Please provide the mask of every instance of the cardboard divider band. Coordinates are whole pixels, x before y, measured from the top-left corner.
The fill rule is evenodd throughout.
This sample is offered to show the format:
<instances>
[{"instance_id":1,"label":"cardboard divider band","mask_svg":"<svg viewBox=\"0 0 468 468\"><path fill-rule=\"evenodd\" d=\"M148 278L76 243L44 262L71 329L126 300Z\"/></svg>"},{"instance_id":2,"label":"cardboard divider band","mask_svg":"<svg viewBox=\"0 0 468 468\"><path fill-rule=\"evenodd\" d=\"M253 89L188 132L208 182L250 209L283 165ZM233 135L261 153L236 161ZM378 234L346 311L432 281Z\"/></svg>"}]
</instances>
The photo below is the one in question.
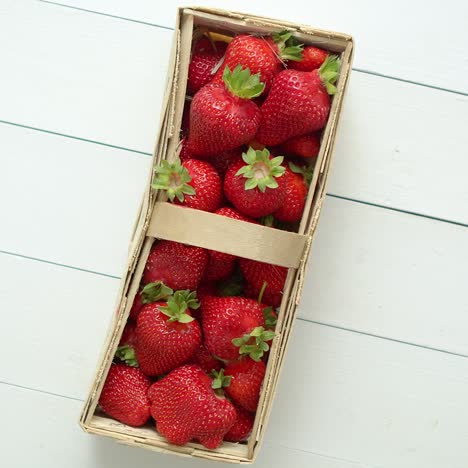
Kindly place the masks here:
<instances>
[{"instance_id":1,"label":"cardboard divider band","mask_svg":"<svg viewBox=\"0 0 468 468\"><path fill-rule=\"evenodd\" d=\"M157 238L174 241L264 262L290 268L298 268L303 255L307 240L307 236L268 227L258 224L246 222L207 212L176 205L166 202L156 202L151 217L146 235Z\"/></svg>"}]
</instances>

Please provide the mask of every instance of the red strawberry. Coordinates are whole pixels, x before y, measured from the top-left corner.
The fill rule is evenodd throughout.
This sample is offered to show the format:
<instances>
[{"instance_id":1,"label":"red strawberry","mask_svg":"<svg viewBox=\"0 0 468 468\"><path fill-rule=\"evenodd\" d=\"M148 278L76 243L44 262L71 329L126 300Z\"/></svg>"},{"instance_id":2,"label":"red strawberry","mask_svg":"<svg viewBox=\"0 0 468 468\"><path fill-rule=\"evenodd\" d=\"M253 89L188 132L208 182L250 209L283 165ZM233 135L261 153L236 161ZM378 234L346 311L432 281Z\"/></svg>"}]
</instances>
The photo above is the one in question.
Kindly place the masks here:
<instances>
[{"instance_id":1,"label":"red strawberry","mask_svg":"<svg viewBox=\"0 0 468 468\"><path fill-rule=\"evenodd\" d=\"M216 284L213 282L207 282L203 281L197 290L197 296L200 301L201 301L207 296L215 296L217 295L217 291Z\"/></svg>"},{"instance_id":2,"label":"red strawberry","mask_svg":"<svg viewBox=\"0 0 468 468\"><path fill-rule=\"evenodd\" d=\"M209 251L209 261L205 273L205 279L208 281L216 281L225 279L231 275L235 266L236 256L216 251ZM230 218L236 219L248 222L252 222L253 221L244 216L232 208L226 207L216 210L215 214L226 216Z\"/></svg>"},{"instance_id":3,"label":"red strawberry","mask_svg":"<svg viewBox=\"0 0 468 468\"><path fill-rule=\"evenodd\" d=\"M225 389L226 392L234 401L245 409L254 412L257 408L261 387L265 375L266 367L263 361L255 361L248 357L232 362L225 367L225 376L231 376L230 384Z\"/></svg>"},{"instance_id":4,"label":"red strawberry","mask_svg":"<svg viewBox=\"0 0 468 468\"><path fill-rule=\"evenodd\" d=\"M293 137L322 129L326 124L331 104L329 94L333 94L337 91L333 84L338 75L339 59L335 56L329 56L320 69L309 72L304 72L290 69L280 72L274 80L270 93L261 107L262 120L256 138L261 143L272 146L280 144Z\"/></svg>"},{"instance_id":5,"label":"red strawberry","mask_svg":"<svg viewBox=\"0 0 468 468\"><path fill-rule=\"evenodd\" d=\"M136 350L136 357L140 367L145 374L154 376L166 373L189 360L201 343L201 329L199 323L191 316L190 309L196 309L199 305L195 294L188 291L178 291L165 303L157 303L144 306L138 318L136 331L137 337Z\"/></svg>"},{"instance_id":6,"label":"red strawberry","mask_svg":"<svg viewBox=\"0 0 468 468\"><path fill-rule=\"evenodd\" d=\"M144 425L148 420L150 416L150 402L147 394L151 383L149 379L140 369L133 367L129 367L124 364L112 364L110 368L99 399L99 404L106 413L113 418L125 424L136 427Z\"/></svg>"},{"instance_id":7,"label":"red strawberry","mask_svg":"<svg viewBox=\"0 0 468 468\"><path fill-rule=\"evenodd\" d=\"M246 410L239 406L236 406L237 417L236 421L229 431L224 435L224 440L232 442L241 442L246 441L251 434L254 422L254 417L252 413Z\"/></svg>"},{"instance_id":8,"label":"red strawberry","mask_svg":"<svg viewBox=\"0 0 468 468\"><path fill-rule=\"evenodd\" d=\"M179 204L183 204L188 207L205 211L213 211L220 207L222 202L222 185L220 177L213 166L207 162L195 159L187 159L182 163L177 159L173 164L165 160L155 169L155 175L152 186L153 188L158 189L165 190L170 201Z\"/></svg>"},{"instance_id":9,"label":"red strawberry","mask_svg":"<svg viewBox=\"0 0 468 468\"><path fill-rule=\"evenodd\" d=\"M134 301L130 310L129 314L129 318L136 321L138 317L138 315L143 305L141 294L141 291L135 295Z\"/></svg>"},{"instance_id":10,"label":"red strawberry","mask_svg":"<svg viewBox=\"0 0 468 468\"><path fill-rule=\"evenodd\" d=\"M260 73L260 79L265 85L265 93L268 93L273 79L283 68L283 60L300 60L302 57L302 46L288 46L286 43L290 41L292 33L287 31L273 34L272 37L258 37L251 35L243 34L236 36L229 44L224 59L223 63L219 70L215 75L214 82L221 82L225 67L229 67L232 71L237 65L250 69L251 73Z\"/></svg>"},{"instance_id":11,"label":"red strawberry","mask_svg":"<svg viewBox=\"0 0 468 468\"><path fill-rule=\"evenodd\" d=\"M151 401L151 413L156 421L157 430L171 443L178 445L183 445L194 439L198 441L207 448L214 449L220 445L224 436L235 423L237 416L235 408L229 400L217 394L212 388L212 381L198 365L185 365L174 370L168 375L151 386L148 394Z\"/></svg>"},{"instance_id":12,"label":"red strawberry","mask_svg":"<svg viewBox=\"0 0 468 468\"><path fill-rule=\"evenodd\" d=\"M158 281L156 282L150 283L144 286L144 288L136 294L130 313L129 318L135 321L137 320L140 311L144 304L146 304L159 301L163 299L167 299L171 295L173 294L173 290L162 283L162 282Z\"/></svg>"},{"instance_id":13,"label":"red strawberry","mask_svg":"<svg viewBox=\"0 0 468 468\"><path fill-rule=\"evenodd\" d=\"M205 270L208 260L208 254L206 250L198 247L190 246L175 242L162 240L154 244L149 255L143 275L143 282L148 283L160 281L174 290L181 290L183 289L196 290Z\"/></svg>"},{"instance_id":14,"label":"red strawberry","mask_svg":"<svg viewBox=\"0 0 468 468\"><path fill-rule=\"evenodd\" d=\"M266 350L264 341L271 340L272 336L263 329L264 323L263 308L256 300L240 297L220 297L206 296L202 303L202 321L205 343L211 354L220 359L228 361L236 359L241 355L247 354L257 359L261 358Z\"/></svg>"},{"instance_id":15,"label":"red strawberry","mask_svg":"<svg viewBox=\"0 0 468 468\"><path fill-rule=\"evenodd\" d=\"M206 158L208 162L210 162L217 171L220 176L223 178L229 166L233 161L238 159L242 155L242 150L239 148L235 148L233 149L224 151L220 153L215 156L211 156Z\"/></svg>"},{"instance_id":16,"label":"red strawberry","mask_svg":"<svg viewBox=\"0 0 468 468\"><path fill-rule=\"evenodd\" d=\"M122 346L134 347L134 346L136 342L136 326L133 322L128 322L125 326L119 343L119 347Z\"/></svg>"},{"instance_id":17,"label":"red strawberry","mask_svg":"<svg viewBox=\"0 0 468 468\"><path fill-rule=\"evenodd\" d=\"M192 357L191 361L199 366L202 370L208 374L210 374L213 370L218 371L222 368L222 363L211 355L205 344L202 343L197 349Z\"/></svg>"},{"instance_id":18,"label":"red strawberry","mask_svg":"<svg viewBox=\"0 0 468 468\"><path fill-rule=\"evenodd\" d=\"M232 163L229 167L224 180L224 190L226 196L241 213L256 218L268 215L277 210L283 202L284 196L284 190L282 179L285 169L281 164L284 161L282 156L271 158L268 149L259 150L255 150L249 147L248 151L242 154L242 158Z\"/></svg>"},{"instance_id":19,"label":"red strawberry","mask_svg":"<svg viewBox=\"0 0 468 468\"><path fill-rule=\"evenodd\" d=\"M226 66L223 77L224 84L209 84L196 93L192 101L190 115L190 125L188 145L190 150L194 155L209 156L215 156L222 152L236 148L250 141L256 134L261 119L259 107L250 100L260 94L264 90L264 85L260 83L258 75L250 75L249 69L244 70L239 66L232 71Z\"/></svg>"},{"instance_id":20,"label":"red strawberry","mask_svg":"<svg viewBox=\"0 0 468 468\"><path fill-rule=\"evenodd\" d=\"M302 60L288 63L288 67L292 69L309 72L319 68L323 64L326 59L328 55L328 51L312 46L306 46L303 50L303 55Z\"/></svg>"},{"instance_id":21,"label":"red strawberry","mask_svg":"<svg viewBox=\"0 0 468 468\"><path fill-rule=\"evenodd\" d=\"M189 131L190 123L190 109L191 101L186 101L183 112L182 120L181 125L181 131L182 135L187 136ZM180 157L183 162L183 159L181 155Z\"/></svg>"},{"instance_id":22,"label":"red strawberry","mask_svg":"<svg viewBox=\"0 0 468 468\"><path fill-rule=\"evenodd\" d=\"M306 158L315 158L318 156L320 149L320 133L312 133L308 134L294 137L286 141L280 145L280 149L286 153L289 154Z\"/></svg>"},{"instance_id":23,"label":"red strawberry","mask_svg":"<svg viewBox=\"0 0 468 468\"><path fill-rule=\"evenodd\" d=\"M269 305L275 307L279 307L282 297L284 285L288 270L287 268L248 259L240 258L239 263L242 272L247 282L251 285L254 295L257 298L265 282L267 283L263 296L263 301Z\"/></svg>"},{"instance_id":24,"label":"red strawberry","mask_svg":"<svg viewBox=\"0 0 468 468\"><path fill-rule=\"evenodd\" d=\"M286 167L286 171L284 177L285 196L283 204L272 214L276 219L283 222L296 222L301 220L305 205L308 190L308 186L303 173L302 169L291 163Z\"/></svg>"},{"instance_id":25,"label":"red strawberry","mask_svg":"<svg viewBox=\"0 0 468 468\"><path fill-rule=\"evenodd\" d=\"M223 42L218 42L212 43L204 37L195 44L190 63L188 73L187 90L189 94L193 95L200 89L207 84L213 79L214 75L213 71L218 63L223 57L226 50L227 44Z\"/></svg>"}]
</instances>

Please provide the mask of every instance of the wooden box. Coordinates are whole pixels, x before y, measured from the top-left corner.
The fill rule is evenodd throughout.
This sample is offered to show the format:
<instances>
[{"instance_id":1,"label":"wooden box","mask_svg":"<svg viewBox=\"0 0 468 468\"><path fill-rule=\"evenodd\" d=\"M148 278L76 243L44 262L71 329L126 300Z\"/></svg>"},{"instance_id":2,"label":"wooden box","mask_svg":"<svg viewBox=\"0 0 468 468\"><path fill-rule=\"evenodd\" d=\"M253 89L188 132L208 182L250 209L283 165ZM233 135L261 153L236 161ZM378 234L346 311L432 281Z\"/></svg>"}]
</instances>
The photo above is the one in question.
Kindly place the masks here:
<instances>
[{"instance_id":1,"label":"wooden box","mask_svg":"<svg viewBox=\"0 0 468 468\"><path fill-rule=\"evenodd\" d=\"M302 290L310 250L320 213L345 91L348 82L353 52L353 38L344 34L319 30L303 25L251 15L198 7L178 9L160 128L153 156L153 167L163 159L171 159L177 153L192 40L200 29L231 35L241 33L268 34L286 29L294 31L294 36L306 45L316 45L341 56L341 69L327 124L323 132L322 142L301 223L297 233L283 231L170 204L165 202L164 194L151 189L151 171L136 222L129 249L128 266L122 279L117 302L117 308L90 392L79 421L86 431L115 438L124 443L160 451L226 462L251 463L257 455L265 430ZM225 442L216 450L208 450L196 442L181 446L171 445L151 427L135 428L124 425L106 416L97 409L99 397L137 290L151 246L155 238L167 239L279 265L289 268L276 330L277 335L273 341L253 431L247 443L237 444ZM189 224L193 229L184 229Z\"/></svg>"}]
</instances>

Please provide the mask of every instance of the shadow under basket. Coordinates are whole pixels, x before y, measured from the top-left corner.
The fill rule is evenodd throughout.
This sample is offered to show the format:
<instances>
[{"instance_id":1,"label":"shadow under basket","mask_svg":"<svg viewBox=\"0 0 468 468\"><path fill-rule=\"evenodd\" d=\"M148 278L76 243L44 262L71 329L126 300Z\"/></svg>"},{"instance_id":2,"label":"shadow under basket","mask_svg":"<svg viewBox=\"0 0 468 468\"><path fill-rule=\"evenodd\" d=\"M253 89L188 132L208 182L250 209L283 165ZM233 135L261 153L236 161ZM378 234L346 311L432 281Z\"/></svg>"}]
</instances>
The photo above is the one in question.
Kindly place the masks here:
<instances>
[{"instance_id":1,"label":"shadow under basket","mask_svg":"<svg viewBox=\"0 0 468 468\"><path fill-rule=\"evenodd\" d=\"M88 432L112 437L123 443L166 453L236 463L253 463L263 437L301 294L310 251L323 201L343 99L349 77L353 52L353 41L349 35L315 29L308 26L257 16L199 7L178 9L167 82L158 135L153 156L153 162L129 247L128 263L122 278L115 313L92 386L81 416L80 424ZM288 272L278 316L276 332L271 348L252 434L246 443L223 443L218 449L210 450L197 443L190 443L184 446L172 445L156 432L154 423L137 429L120 423L102 413L98 406L99 397L138 289L149 252L155 239L167 239L287 267ZM164 194L151 188L152 169L164 159L174 159L180 144L179 134L186 95L186 86L192 41L206 31L233 36L240 33L269 34L285 29L291 30L298 39L306 45L315 45L341 56L341 66L327 124L323 131L321 144L302 219L296 232L284 231L166 203Z\"/></svg>"}]
</instances>

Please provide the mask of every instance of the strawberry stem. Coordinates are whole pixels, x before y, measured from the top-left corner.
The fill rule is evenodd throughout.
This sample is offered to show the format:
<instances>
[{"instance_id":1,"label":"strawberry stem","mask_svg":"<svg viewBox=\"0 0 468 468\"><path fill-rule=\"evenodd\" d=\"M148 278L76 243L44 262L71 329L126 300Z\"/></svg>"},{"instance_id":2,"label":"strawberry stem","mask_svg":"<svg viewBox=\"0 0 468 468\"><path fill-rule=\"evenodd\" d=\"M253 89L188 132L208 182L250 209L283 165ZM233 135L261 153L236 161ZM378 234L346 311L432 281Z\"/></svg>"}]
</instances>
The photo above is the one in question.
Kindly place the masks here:
<instances>
[{"instance_id":1,"label":"strawberry stem","mask_svg":"<svg viewBox=\"0 0 468 468\"><path fill-rule=\"evenodd\" d=\"M210 374L213 378L212 382L211 387L215 390L221 389L230 385L232 377L233 376L225 376L224 373L224 369L221 369L217 372L214 368Z\"/></svg>"},{"instance_id":2,"label":"strawberry stem","mask_svg":"<svg viewBox=\"0 0 468 468\"><path fill-rule=\"evenodd\" d=\"M192 292L188 290L180 290L175 292L173 296L169 297L167 301L167 306L160 306L159 309L162 313L169 317L169 322L189 323L195 319L189 314L185 312L190 309L198 309L200 305L195 291Z\"/></svg>"},{"instance_id":3,"label":"strawberry stem","mask_svg":"<svg viewBox=\"0 0 468 468\"><path fill-rule=\"evenodd\" d=\"M260 82L260 73L251 75L249 68L243 69L241 65L237 65L232 72L228 66L225 67L223 74L223 80L227 89L228 89L230 93L243 99L251 99L261 95L265 87L264 83Z\"/></svg>"},{"instance_id":4,"label":"strawberry stem","mask_svg":"<svg viewBox=\"0 0 468 468\"><path fill-rule=\"evenodd\" d=\"M272 340L276 333L270 330L265 330L264 327L256 327L249 333L245 334L241 337L232 339L232 344L239 347L239 354L242 356L248 356L255 361L260 361L263 356L269 349L268 341Z\"/></svg>"},{"instance_id":5,"label":"strawberry stem","mask_svg":"<svg viewBox=\"0 0 468 468\"><path fill-rule=\"evenodd\" d=\"M158 282L149 283L145 285L141 292L141 296L143 304L146 304L156 302L162 299L166 299L173 294L173 290L165 285L160 281L156 281Z\"/></svg>"},{"instance_id":6,"label":"strawberry stem","mask_svg":"<svg viewBox=\"0 0 468 468\"><path fill-rule=\"evenodd\" d=\"M260 290L257 301L258 301L259 304L261 304L263 297L265 291L268 284L268 282L266 281L264 281Z\"/></svg>"},{"instance_id":7,"label":"strawberry stem","mask_svg":"<svg viewBox=\"0 0 468 468\"><path fill-rule=\"evenodd\" d=\"M242 176L247 179L245 183L245 190L249 190L257 188L262 192L265 192L267 188L274 189L278 187L278 183L275 179L284 175L285 169L282 165L283 160L283 156L279 156L271 158L270 153L268 149L258 150L254 150L251 146L247 151L242 154L242 158L246 164L239 169L235 175Z\"/></svg>"},{"instance_id":8,"label":"strawberry stem","mask_svg":"<svg viewBox=\"0 0 468 468\"><path fill-rule=\"evenodd\" d=\"M116 351L115 356L120 360L126 363L128 366L133 367L138 367L139 365L137 360L136 357L135 351L133 347L126 345L122 346L119 346Z\"/></svg>"},{"instance_id":9,"label":"strawberry stem","mask_svg":"<svg viewBox=\"0 0 468 468\"><path fill-rule=\"evenodd\" d=\"M171 203L176 198L183 203L185 195L195 195L196 191L189 183L192 179L187 169L181 164L180 159L177 158L176 162L170 163L164 159L160 165L155 168L155 176L152 183L152 188L156 189L165 190Z\"/></svg>"}]
</instances>

